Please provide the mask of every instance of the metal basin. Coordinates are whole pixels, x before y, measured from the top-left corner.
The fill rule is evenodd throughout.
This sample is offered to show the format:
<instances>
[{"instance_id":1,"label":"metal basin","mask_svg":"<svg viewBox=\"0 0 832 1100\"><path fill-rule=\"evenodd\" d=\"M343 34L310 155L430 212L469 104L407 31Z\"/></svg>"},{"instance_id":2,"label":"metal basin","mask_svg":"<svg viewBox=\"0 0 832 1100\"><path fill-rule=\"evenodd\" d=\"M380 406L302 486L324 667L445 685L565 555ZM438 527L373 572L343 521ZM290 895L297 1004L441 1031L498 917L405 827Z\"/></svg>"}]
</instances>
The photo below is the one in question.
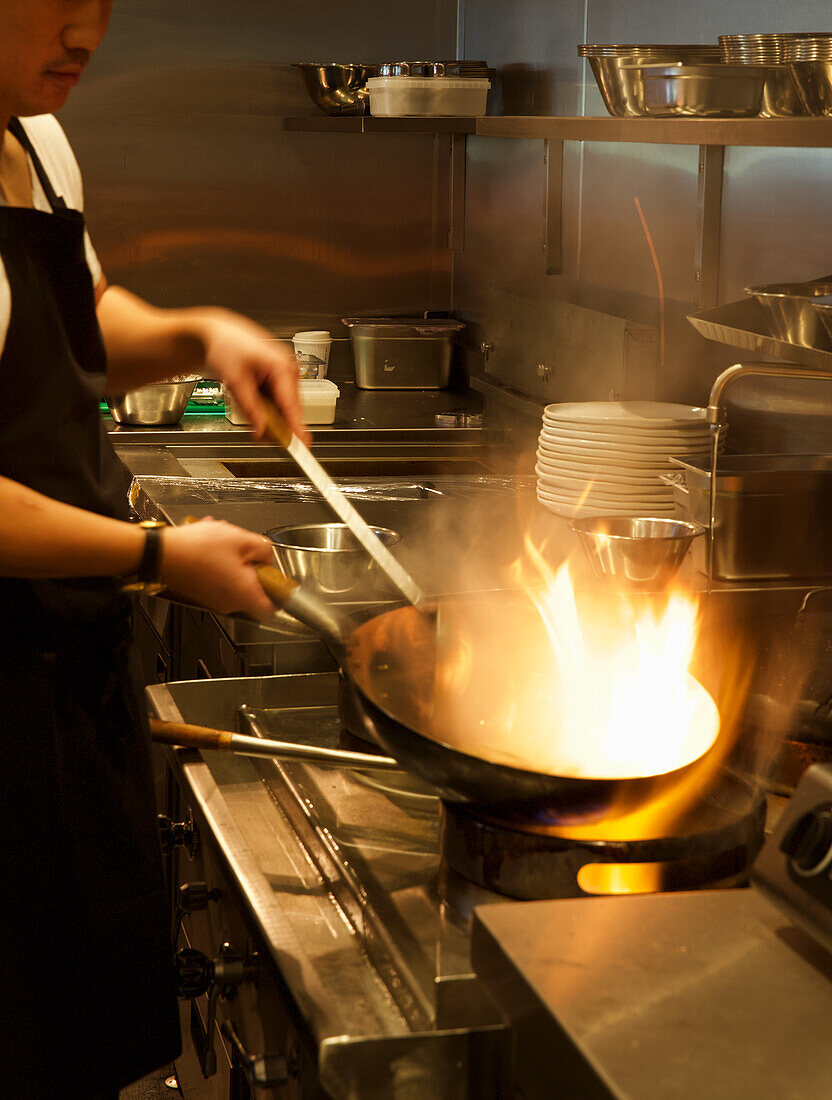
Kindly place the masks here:
<instances>
[{"instance_id":1,"label":"metal basin","mask_svg":"<svg viewBox=\"0 0 832 1100\"><path fill-rule=\"evenodd\" d=\"M118 424L157 426L178 424L184 413L199 378L194 377L189 379L156 383L148 385L122 395L107 397L107 404L114 421Z\"/></svg>"},{"instance_id":2,"label":"metal basin","mask_svg":"<svg viewBox=\"0 0 832 1100\"><path fill-rule=\"evenodd\" d=\"M699 524L672 519L610 516L581 519L570 524L571 529L577 534L595 575L622 582L630 587L659 589L665 587L678 571L695 538L705 533L706 528Z\"/></svg>"},{"instance_id":3,"label":"metal basin","mask_svg":"<svg viewBox=\"0 0 832 1100\"><path fill-rule=\"evenodd\" d=\"M299 63L298 67L308 94L313 101L326 115L360 115L365 113L369 99L366 84L368 78L378 74L378 66L356 63Z\"/></svg>"},{"instance_id":4,"label":"metal basin","mask_svg":"<svg viewBox=\"0 0 832 1100\"><path fill-rule=\"evenodd\" d=\"M832 349L832 339L828 333L821 314L816 306L824 302L832 302L832 282L817 281L801 283L771 284L747 287L744 292L753 296L763 307L771 323L772 333L779 339L799 346L827 350Z\"/></svg>"},{"instance_id":5,"label":"metal basin","mask_svg":"<svg viewBox=\"0 0 832 1100\"><path fill-rule=\"evenodd\" d=\"M278 528L265 532L274 543L277 562L283 572L322 595L356 598L366 595L389 591L389 585L379 568L357 541L344 523L320 523ZM371 528L389 550L402 540L398 533L386 528Z\"/></svg>"}]
</instances>

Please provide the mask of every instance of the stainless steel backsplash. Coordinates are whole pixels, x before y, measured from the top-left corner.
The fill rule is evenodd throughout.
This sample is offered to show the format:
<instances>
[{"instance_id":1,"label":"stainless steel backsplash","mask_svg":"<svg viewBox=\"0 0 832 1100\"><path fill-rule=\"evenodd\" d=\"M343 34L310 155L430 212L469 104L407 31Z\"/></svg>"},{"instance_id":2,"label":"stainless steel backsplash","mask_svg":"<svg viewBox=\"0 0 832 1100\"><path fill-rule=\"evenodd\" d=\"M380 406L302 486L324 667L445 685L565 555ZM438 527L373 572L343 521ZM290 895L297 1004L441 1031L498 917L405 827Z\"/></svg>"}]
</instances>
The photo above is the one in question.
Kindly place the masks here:
<instances>
[{"instance_id":1,"label":"stainless steel backsplash","mask_svg":"<svg viewBox=\"0 0 832 1100\"><path fill-rule=\"evenodd\" d=\"M122 0L115 6L110 35L62 116L84 172L90 227L108 277L162 305L216 302L243 310L282 334L300 327L335 327L342 314L455 308L468 323L466 363L482 371L481 342L492 344L487 372L540 400L610 397L611 377L558 346L555 300L567 302L657 328L659 315L655 273L635 205L638 196L652 233L665 282L667 334L665 363L649 381L638 371L635 395L702 402L716 373L739 354L708 343L691 330L684 315L696 307L697 146L564 143L563 274L547 276L544 244L544 142L469 137L464 252L448 252L448 139L427 136L288 133L281 128L283 115L316 114L292 61L375 60L440 56L484 57L497 71L489 113L605 114L592 75L575 53L579 41L712 41L725 32L830 29L829 8L822 0L796 0L790 5L749 0L652 0L626 5L617 0L450 0L300 4L297 0ZM720 301L736 299L746 284L817 276L832 271L832 150L730 148L726 150L720 265ZM551 367L546 381L538 374L540 363Z\"/></svg>"},{"instance_id":2,"label":"stainless steel backsplash","mask_svg":"<svg viewBox=\"0 0 832 1100\"><path fill-rule=\"evenodd\" d=\"M90 229L108 278L162 305L214 302L242 310L279 332L333 325L346 313L408 311L448 307L451 269L443 224L447 144L431 138L291 133L282 130L283 115L318 114L291 63L301 61L376 61L405 57L454 55L457 11L453 0L415 0L391 6L372 0L301 2L294 0L121 0L115 7L108 37L61 117L83 169Z\"/></svg>"},{"instance_id":3,"label":"stainless steel backsplash","mask_svg":"<svg viewBox=\"0 0 832 1100\"><path fill-rule=\"evenodd\" d=\"M536 364L559 357L550 303L558 298L655 327L659 316L656 276L634 201L638 196L653 236L664 281L668 332L665 365L656 372L655 395L661 398L702 402L717 371L742 355L699 338L684 318L698 306L695 273L698 166L698 147L567 142L564 146L563 275L546 275L542 248L545 171L543 142L469 138L466 248L455 261L454 292L461 317L472 322L470 344L491 343L488 372L543 400L610 397L608 378L572 362L551 370L548 383L538 380ZM488 113L606 115L590 70L576 55L577 42L716 42L719 34L832 29L829 6L821 0L797 0L789 5L751 0L647 0L626 4L616 0L460 0L460 31L467 57L485 57L498 71ZM832 150L727 148L725 158L719 296L721 303L741 297L747 284L816 277L832 270Z\"/></svg>"}]
</instances>

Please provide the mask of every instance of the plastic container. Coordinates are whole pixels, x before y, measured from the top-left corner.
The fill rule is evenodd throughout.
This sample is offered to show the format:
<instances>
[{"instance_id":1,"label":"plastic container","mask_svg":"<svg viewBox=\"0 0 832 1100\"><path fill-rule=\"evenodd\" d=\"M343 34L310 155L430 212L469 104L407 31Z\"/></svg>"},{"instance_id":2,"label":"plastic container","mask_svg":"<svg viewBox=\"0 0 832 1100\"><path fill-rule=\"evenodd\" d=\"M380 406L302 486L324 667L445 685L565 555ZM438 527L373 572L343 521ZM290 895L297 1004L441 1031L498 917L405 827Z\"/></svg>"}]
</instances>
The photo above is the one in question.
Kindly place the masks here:
<instances>
[{"instance_id":1,"label":"plastic container","mask_svg":"<svg viewBox=\"0 0 832 1100\"><path fill-rule=\"evenodd\" d=\"M299 364L300 375L301 379L322 379L326 378L332 342L330 332L322 330L313 330L297 333L293 337L294 352Z\"/></svg>"},{"instance_id":2,"label":"plastic container","mask_svg":"<svg viewBox=\"0 0 832 1100\"><path fill-rule=\"evenodd\" d=\"M343 318L342 323L349 329L355 366L356 385L362 389L441 389L448 386L454 340L458 332L465 327L464 323L449 319L381 318Z\"/></svg>"},{"instance_id":3,"label":"plastic container","mask_svg":"<svg viewBox=\"0 0 832 1100\"><path fill-rule=\"evenodd\" d=\"M465 116L480 116L486 113L487 94L491 86L490 80L484 78L395 76L370 78L367 82L371 114L376 116L399 117Z\"/></svg>"},{"instance_id":4,"label":"plastic container","mask_svg":"<svg viewBox=\"0 0 832 1100\"><path fill-rule=\"evenodd\" d=\"M335 417L335 410L340 391L337 385L328 379L300 379L298 385L304 421L309 425L333 423ZM246 424L250 422L229 391L225 389L226 418L233 424Z\"/></svg>"}]
</instances>

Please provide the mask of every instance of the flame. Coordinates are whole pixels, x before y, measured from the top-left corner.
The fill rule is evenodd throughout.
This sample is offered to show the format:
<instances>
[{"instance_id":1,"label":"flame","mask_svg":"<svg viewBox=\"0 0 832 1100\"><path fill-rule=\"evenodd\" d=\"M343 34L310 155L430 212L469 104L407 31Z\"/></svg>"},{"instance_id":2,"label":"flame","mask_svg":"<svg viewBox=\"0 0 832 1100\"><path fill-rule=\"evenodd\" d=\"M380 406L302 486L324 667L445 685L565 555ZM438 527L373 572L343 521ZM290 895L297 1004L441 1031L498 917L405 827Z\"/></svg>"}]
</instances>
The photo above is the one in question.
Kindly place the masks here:
<instances>
[{"instance_id":1,"label":"flame","mask_svg":"<svg viewBox=\"0 0 832 1100\"><path fill-rule=\"evenodd\" d=\"M550 639L555 670L557 708L552 725L557 731L555 750L563 774L638 776L677 771L646 803L634 809L623 803L613 805L601 820L544 826L547 831L567 838L590 840L635 840L662 837L683 826L685 817L713 786L736 740L753 665L733 639L706 661L695 651L701 622L697 596L680 588L656 598L615 591L576 593L567 561L555 573L528 538L525 562L515 563L513 580L521 582L532 595ZM592 864L580 868L579 885L585 892L598 894L651 892L662 888L663 865L650 863ZM694 662L714 687L717 701L690 672Z\"/></svg>"},{"instance_id":2,"label":"flame","mask_svg":"<svg viewBox=\"0 0 832 1100\"><path fill-rule=\"evenodd\" d=\"M555 574L531 542L527 541L527 556L541 583L528 586L551 643L553 663L553 719L558 732L553 750L560 774L590 778L626 778L666 774L697 760L713 745L719 730L719 713L713 700L689 672L697 634L698 604L693 595L680 591L670 592L660 607L655 601L608 594L578 603L567 561Z\"/></svg>"}]
</instances>

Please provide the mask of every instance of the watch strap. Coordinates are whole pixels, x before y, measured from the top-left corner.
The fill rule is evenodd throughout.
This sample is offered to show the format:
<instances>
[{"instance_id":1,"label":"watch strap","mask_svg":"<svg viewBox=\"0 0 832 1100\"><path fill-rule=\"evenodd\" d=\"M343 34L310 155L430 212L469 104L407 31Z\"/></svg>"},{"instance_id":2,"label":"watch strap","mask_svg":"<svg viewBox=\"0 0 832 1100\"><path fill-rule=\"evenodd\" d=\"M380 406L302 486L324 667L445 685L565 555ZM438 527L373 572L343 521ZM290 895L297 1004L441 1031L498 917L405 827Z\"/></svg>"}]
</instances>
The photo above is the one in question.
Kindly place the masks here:
<instances>
[{"instance_id":1,"label":"watch strap","mask_svg":"<svg viewBox=\"0 0 832 1100\"><path fill-rule=\"evenodd\" d=\"M138 581L144 584L154 584L160 582L162 550L162 527L147 525L145 529L145 542L143 552L138 566L137 575Z\"/></svg>"}]
</instances>

